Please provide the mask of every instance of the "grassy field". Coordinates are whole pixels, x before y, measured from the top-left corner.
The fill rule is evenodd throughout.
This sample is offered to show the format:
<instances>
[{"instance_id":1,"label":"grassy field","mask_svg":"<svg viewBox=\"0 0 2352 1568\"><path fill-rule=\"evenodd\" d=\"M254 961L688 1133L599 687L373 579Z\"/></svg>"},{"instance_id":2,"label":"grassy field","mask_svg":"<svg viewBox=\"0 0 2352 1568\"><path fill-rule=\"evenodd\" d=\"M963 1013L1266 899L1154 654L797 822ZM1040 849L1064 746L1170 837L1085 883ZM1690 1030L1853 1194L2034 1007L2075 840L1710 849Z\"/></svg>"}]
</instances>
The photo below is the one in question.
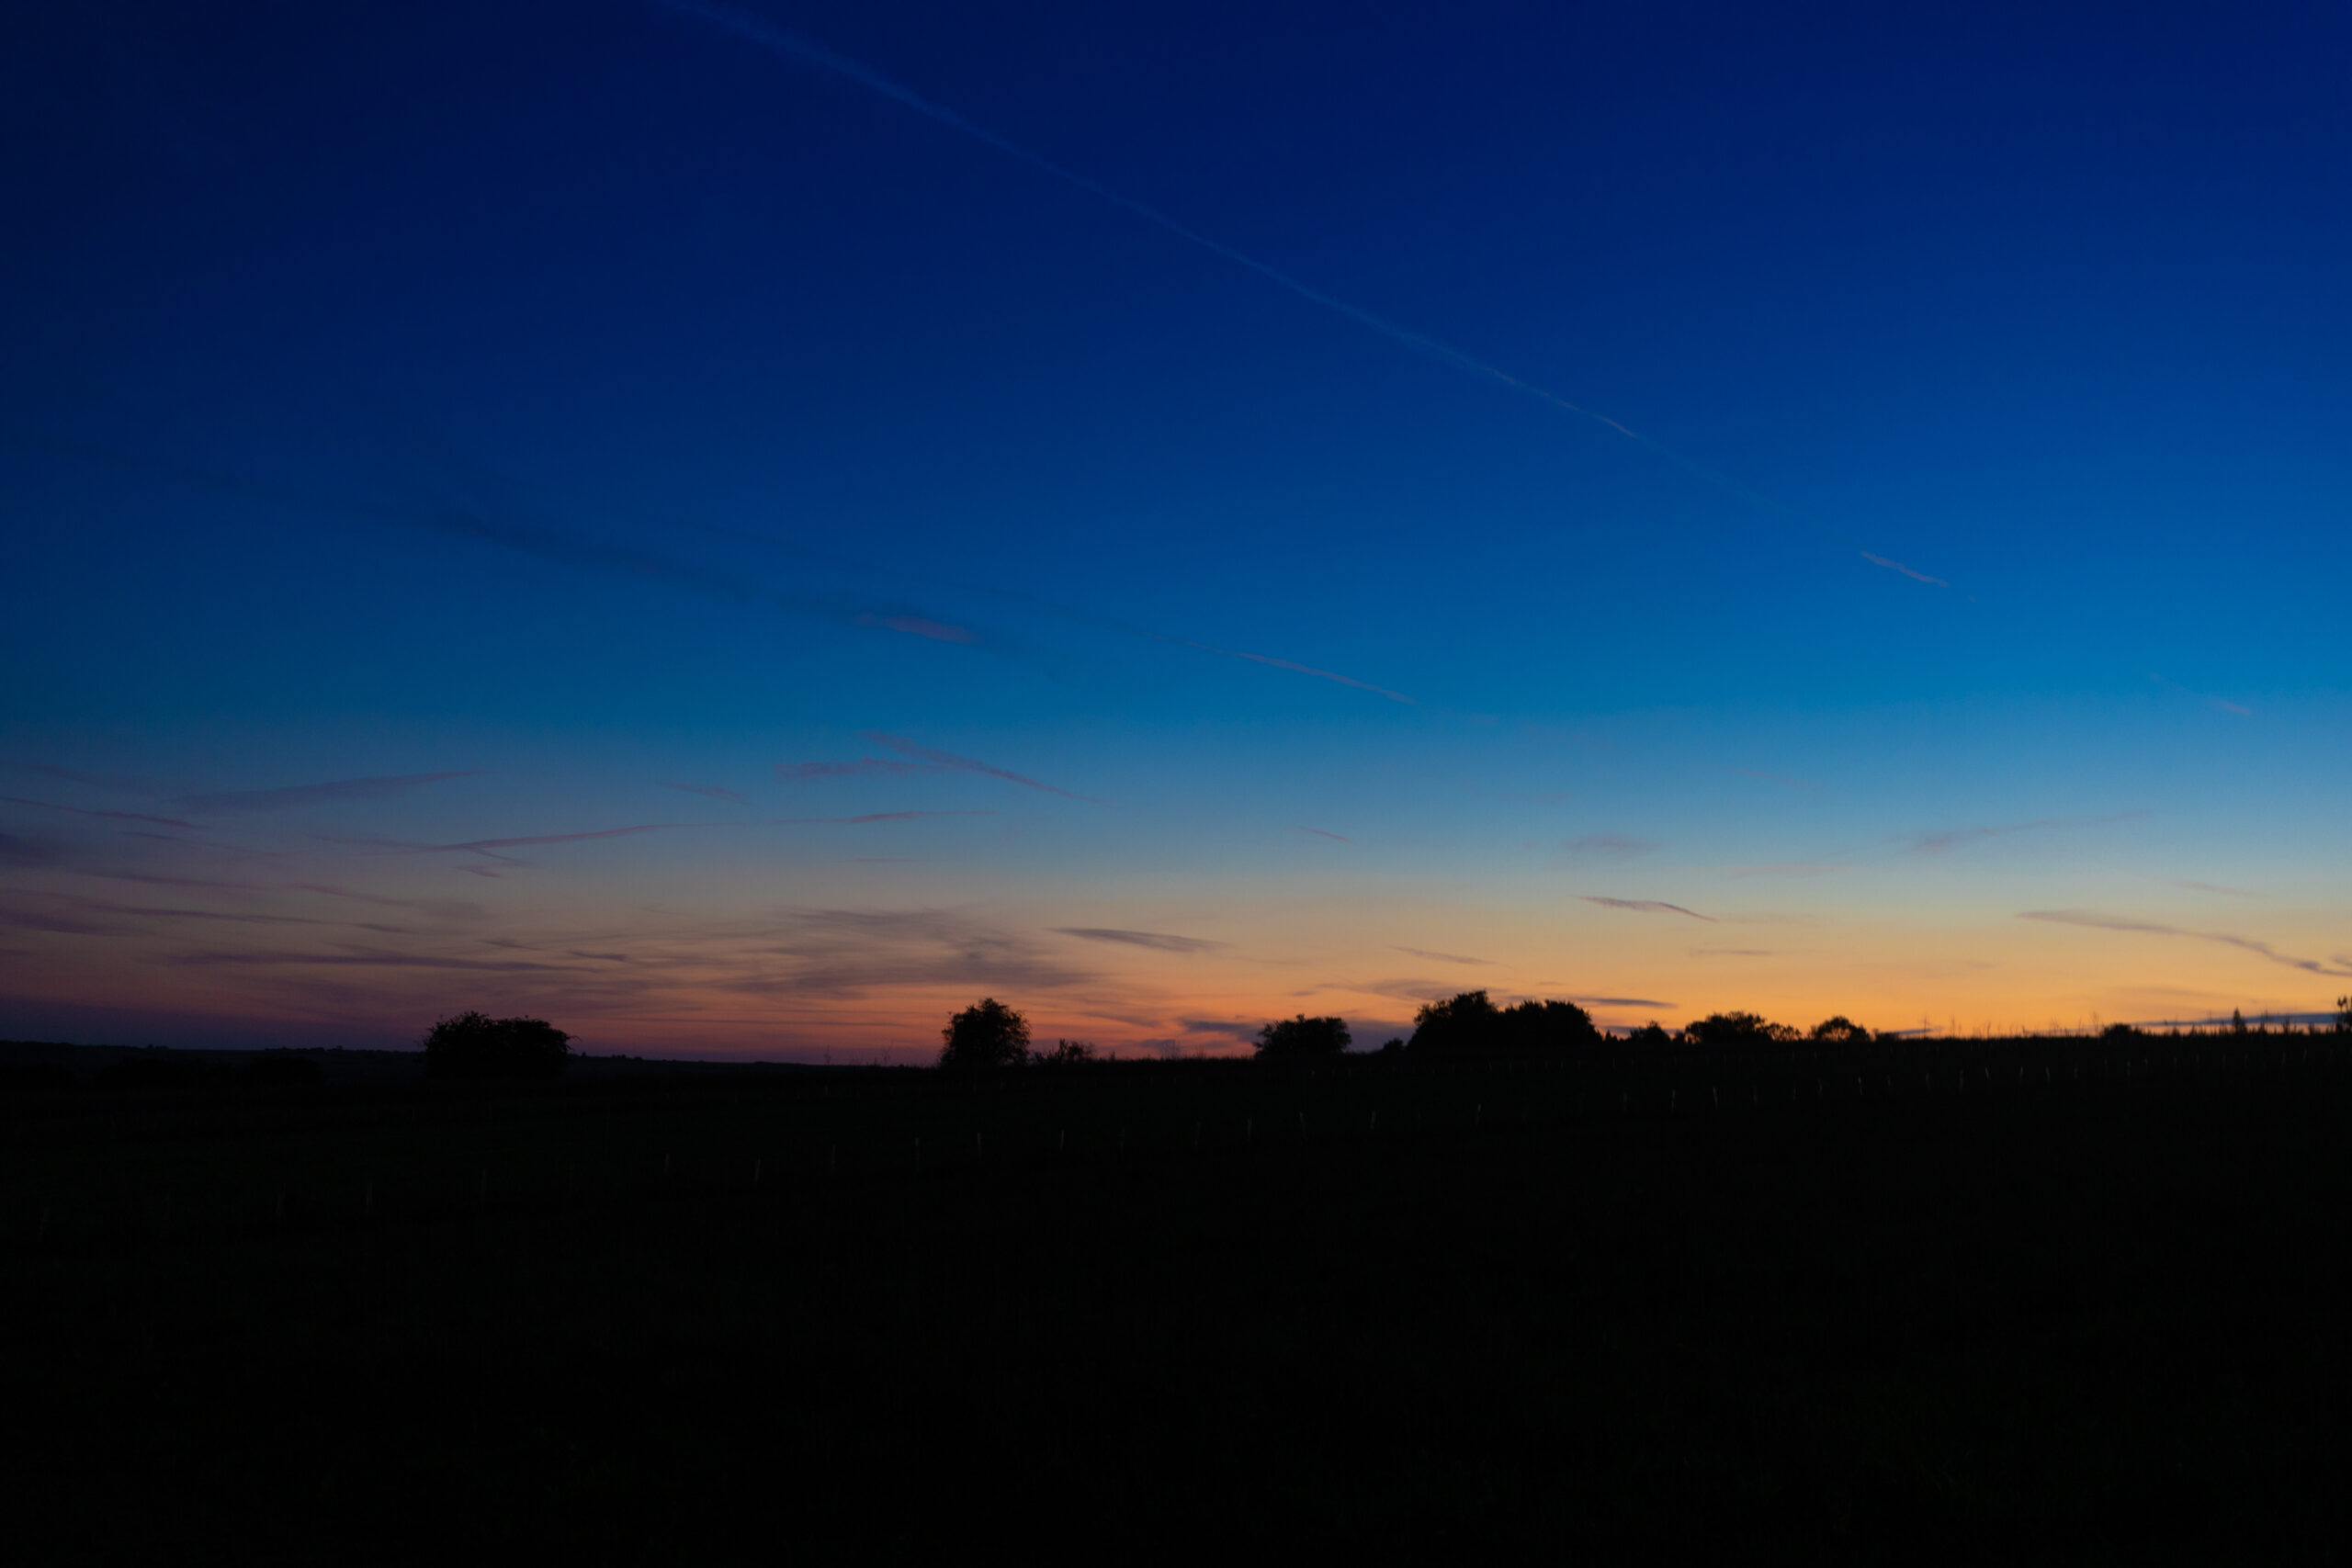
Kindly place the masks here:
<instances>
[{"instance_id":1,"label":"grassy field","mask_svg":"<svg viewBox=\"0 0 2352 1568\"><path fill-rule=\"evenodd\" d=\"M975 1083L888 1069L680 1070L591 1063L549 1089L491 1091L424 1084L405 1063L335 1058L313 1087L19 1088L0 1096L6 1506L17 1561L410 1561L431 1551L559 1552L588 1562L926 1557L989 1541L1114 1555L1314 1543L1389 1558L1539 1546L1609 1562L1726 1551L1744 1560L2335 1561L2351 1546L2352 1373L2346 1308L2352 1207L2352 1040L2261 1033L2176 1040L1956 1042L1481 1061L1356 1058L1310 1070L1203 1061L1014 1072Z\"/></svg>"}]
</instances>

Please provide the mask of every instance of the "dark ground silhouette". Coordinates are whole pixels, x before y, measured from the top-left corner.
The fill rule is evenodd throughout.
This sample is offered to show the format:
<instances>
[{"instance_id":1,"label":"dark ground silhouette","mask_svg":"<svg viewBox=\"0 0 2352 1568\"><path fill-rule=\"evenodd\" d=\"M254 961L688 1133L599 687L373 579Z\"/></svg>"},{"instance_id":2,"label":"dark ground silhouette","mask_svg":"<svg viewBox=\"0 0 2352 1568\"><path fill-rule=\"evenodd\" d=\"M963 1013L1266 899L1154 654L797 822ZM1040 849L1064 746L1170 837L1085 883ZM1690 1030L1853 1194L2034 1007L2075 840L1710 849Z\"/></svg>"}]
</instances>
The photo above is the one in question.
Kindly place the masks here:
<instances>
[{"instance_id":1,"label":"dark ground silhouette","mask_svg":"<svg viewBox=\"0 0 2352 1568\"><path fill-rule=\"evenodd\" d=\"M2347 1538L2352 1363L2340 1316L2352 1247L2352 1041L2252 1032L2245 1036L1359 1055L1297 1070L1250 1063L1101 1064L1079 1072L654 1071L516 1087L361 1081L16 1085L0 1093L0 1498L20 1561L401 1561L463 1549L601 1562L927 1556L997 1542L1101 1555L1290 1548L1387 1556L1563 1549L1598 1559L2327 1561Z\"/></svg>"}]
</instances>

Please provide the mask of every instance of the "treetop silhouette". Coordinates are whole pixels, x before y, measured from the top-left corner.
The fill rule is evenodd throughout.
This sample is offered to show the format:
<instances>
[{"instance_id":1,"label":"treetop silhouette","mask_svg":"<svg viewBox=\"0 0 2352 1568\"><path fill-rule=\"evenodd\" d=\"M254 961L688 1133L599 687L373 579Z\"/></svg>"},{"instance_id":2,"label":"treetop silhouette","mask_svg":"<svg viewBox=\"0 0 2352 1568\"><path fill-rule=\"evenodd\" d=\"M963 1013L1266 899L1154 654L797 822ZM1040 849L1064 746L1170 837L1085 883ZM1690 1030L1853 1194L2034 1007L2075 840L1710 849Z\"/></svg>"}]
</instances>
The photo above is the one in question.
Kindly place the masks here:
<instances>
[{"instance_id":1,"label":"treetop silhouette","mask_svg":"<svg viewBox=\"0 0 2352 1568\"><path fill-rule=\"evenodd\" d=\"M1309 1018L1303 1013L1292 1019L1269 1022L1259 1032L1256 1054L1261 1058L1290 1058L1336 1055L1345 1051L1353 1038L1343 1019L1337 1016Z\"/></svg>"},{"instance_id":2,"label":"treetop silhouette","mask_svg":"<svg viewBox=\"0 0 2352 1568\"><path fill-rule=\"evenodd\" d=\"M568 1043L571 1036L543 1020L526 1017L492 1019L475 1010L434 1023L423 1040L428 1077L451 1079L551 1078L562 1076L569 1057Z\"/></svg>"},{"instance_id":3,"label":"treetop silhouette","mask_svg":"<svg viewBox=\"0 0 2352 1568\"><path fill-rule=\"evenodd\" d=\"M1707 1048L1717 1048L1784 1043L1801 1039L1799 1032L1791 1026L1771 1022L1752 1012L1711 1013L1707 1018L1686 1024L1683 1037L1693 1044Z\"/></svg>"},{"instance_id":4,"label":"treetop silhouette","mask_svg":"<svg viewBox=\"0 0 2352 1568\"><path fill-rule=\"evenodd\" d=\"M986 998L955 1015L942 1032L944 1043L938 1065L944 1069L975 1070L1022 1066L1030 1058L1030 1030L1023 1016L992 998Z\"/></svg>"},{"instance_id":5,"label":"treetop silhouette","mask_svg":"<svg viewBox=\"0 0 2352 1568\"><path fill-rule=\"evenodd\" d=\"M1424 1005L1416 1014L1416 1028L1408 1048L1418 1050L1533 1050L1566 1048L1598 1043L1600 1036L1587 1010L1564 1000L1524 1000L1509 1008L1497 1008L1486 990L1478 989Z\"/></svg>"}]
</instances>

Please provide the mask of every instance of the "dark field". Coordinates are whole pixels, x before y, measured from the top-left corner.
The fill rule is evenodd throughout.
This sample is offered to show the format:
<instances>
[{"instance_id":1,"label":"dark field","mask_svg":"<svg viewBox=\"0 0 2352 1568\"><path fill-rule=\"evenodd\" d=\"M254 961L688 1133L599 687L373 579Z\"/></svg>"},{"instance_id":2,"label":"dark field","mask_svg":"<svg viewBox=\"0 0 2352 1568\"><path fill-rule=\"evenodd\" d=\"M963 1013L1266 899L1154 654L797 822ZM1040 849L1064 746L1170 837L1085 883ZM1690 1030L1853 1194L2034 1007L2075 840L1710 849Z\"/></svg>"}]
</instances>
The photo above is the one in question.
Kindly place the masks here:
<instances>
[{"instance_id":1,"label":"dark field","mask_svg":"<svg viewBox=\"0 0 2352 1568\"><path fill-rule=\"evenodd\" d=\"M0 1093L6 1513L13 1561L388 1561L503 1551L603 1562L926 1557L989 1545L1114 1557L1306 1546L1443 1561L1480 1548L1552 1548L1601 1561L1683 1557L1988 1561L2336 1561L2352 1537L2352 1321L2345 1290L2352 1233L2352 1041L2262 1034L2139 1042L1958 1042L1481 1062L1359 1058L1310 1072L1242 1063L1124 1064L956 1082L931 1073L822 1069L675 1072L590 1063L560 1087L522 1091L425 1085L399 1059L328 1057L324 1081L43 1087L23 1067Z\"/></svg>"}]
</instances>

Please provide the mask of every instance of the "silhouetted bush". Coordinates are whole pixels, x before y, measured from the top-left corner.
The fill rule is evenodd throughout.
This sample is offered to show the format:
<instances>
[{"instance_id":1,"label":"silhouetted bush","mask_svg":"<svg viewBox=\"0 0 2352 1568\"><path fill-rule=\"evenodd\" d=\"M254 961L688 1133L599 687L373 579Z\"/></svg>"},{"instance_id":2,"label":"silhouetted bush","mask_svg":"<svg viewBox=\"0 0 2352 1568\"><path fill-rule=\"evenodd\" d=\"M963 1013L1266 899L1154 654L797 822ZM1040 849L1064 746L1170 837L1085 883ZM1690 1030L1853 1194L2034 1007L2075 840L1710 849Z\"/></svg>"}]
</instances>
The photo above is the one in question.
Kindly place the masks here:
<instances>
[{"instance_id":1,"label":"silhouetted bush","mask_svg":"<svg viewBox=\"0 0 2352 1568\"><path fill-rule=\"evenodd\" d=\"M2123 1022L2116 1022L2107 1026L2101 1031L2100 1039L2113 1042L2129 1042L2142 1038L2142 1032L2131 1024Z\"/></svg>"},{"instance_id":2,"label":"silhouetted bush","mask_svg":"<svg viewBox=\"0 0 2352 1568\"><path fill-rule=\"evenodd\" d=\"M2337 1005L2338 1010L2335 1016L2334 1027L2338 1033L2352 1033L2352 995L2338 998Z\"/></svg>"},{"instance_id":3,"label":"silhouetted bush","mask_svg":"<svg viewBox=\"0 0 2352 1568\"><path fill-rule=\"evenodd\" d=\"M1833 1016L1815 1025L1810 1032L1810 1038L1816 1042L1845 1044L1870 1043L1875 1037L1870 1029L1854 1022L1841 1014Z\"/></svg>"},{"instance_id":4,"label":"silhouetted bush","mask_svg":"<svg viewBox=\"0 0 2352 1568\"><path fill-rule=\"evenodd\" d=\"M1379 1055L1387 1055L1404 1052L1407 1043L1401 1037L1393 1037L1383 1043L1379 1050Z\"/></svg>"},{"instance_id":5,"label":"silhouetted bush","mask_svg":"<svg viewBox=\"0 0 2352 1568\"><path fill-rule=\"evenodd\" d=\"M1030 1058L1033 1065L1047 1068L1064 1068L1091 1065L1100 1060L1096 1048L1089 1043L1057 1039L1053 1051L1033 1054Z\"/></svg>"},{"instance_id":6,"label":"silhouetted bush","mask_svg":"<svg viewBox=\"0 0 2352 1568\"><path fill-rule=\"evenodd\" d=\"M1662 1048L1674 1043L1674 1036L1657 1021L1653 1021L1629 1032L1626 1038L1628 1044L1643 1048Z\"/></svg>"},{"instance_id":7,"label":"silhouetted bush","mask_svg":"<svg viewBox=\"0 0 2352 1568\"><path fill-rule=\"evenodd\" d=\"M1791 1043L1802 1037L1792 1026L1770 1022L1758 1014L1746 1012L1711 1013L1707 1018L1686 1024L1683 1033L1687 1041L1704 1048L1727 1048Z\"/></svg>"},{"instance_id":8,"label":"silhouetted bush","mask_svg":"<svg viewBox=\"0 0 2352 1568\"><path fill-rule=\"evenodd\" d=\"M938 1065L943 1069L972 1070L1021 1066L1029 1058L1030 1029L1022 1015L989 997L955 1015L943 1031L944 1045Z\"/></svg>"},{"instance_id":9,"label":"silhouetted bush","mask_svg":"<svg viewBox=\"0 0 2352 1568\"><path fill-rule=\"evenodd\" d=\"M1262 1027L1258 1036L1257 1052L1261 1058L1289 1058L1335 1055L1345 1051L1352 1038L1343 1019L1336 1016L1309 1018L1302 1013L1291 1020L1272 1021Z\"/></svg>"},{"instance_id":10,"label":"silhouetted bush","mask_svg":"<svg viewBox=\"0 0 2352 1568\"><path fill-rule=\"evenodd\" d=\"M317 1061L282 1050L272 1050L250 1058L240 1070L238 1076L243 1082L257 1087L284 1087L313 1084L321 1079L321 1068Z\"/></svg>"},{"instance_id":11,"label":"silhouetted bush","mask_svg":"<svg viewBox=\"0 0 2352 1568\"><path fill-rule=\"evenodd\" d=\"M447 1079L559 1078L566 1069L569 1034L542 1020L519 1017L494 1020L472 1010L437 1021L423 1039L428 1077Z\"/></svg>"}]
</instances>

